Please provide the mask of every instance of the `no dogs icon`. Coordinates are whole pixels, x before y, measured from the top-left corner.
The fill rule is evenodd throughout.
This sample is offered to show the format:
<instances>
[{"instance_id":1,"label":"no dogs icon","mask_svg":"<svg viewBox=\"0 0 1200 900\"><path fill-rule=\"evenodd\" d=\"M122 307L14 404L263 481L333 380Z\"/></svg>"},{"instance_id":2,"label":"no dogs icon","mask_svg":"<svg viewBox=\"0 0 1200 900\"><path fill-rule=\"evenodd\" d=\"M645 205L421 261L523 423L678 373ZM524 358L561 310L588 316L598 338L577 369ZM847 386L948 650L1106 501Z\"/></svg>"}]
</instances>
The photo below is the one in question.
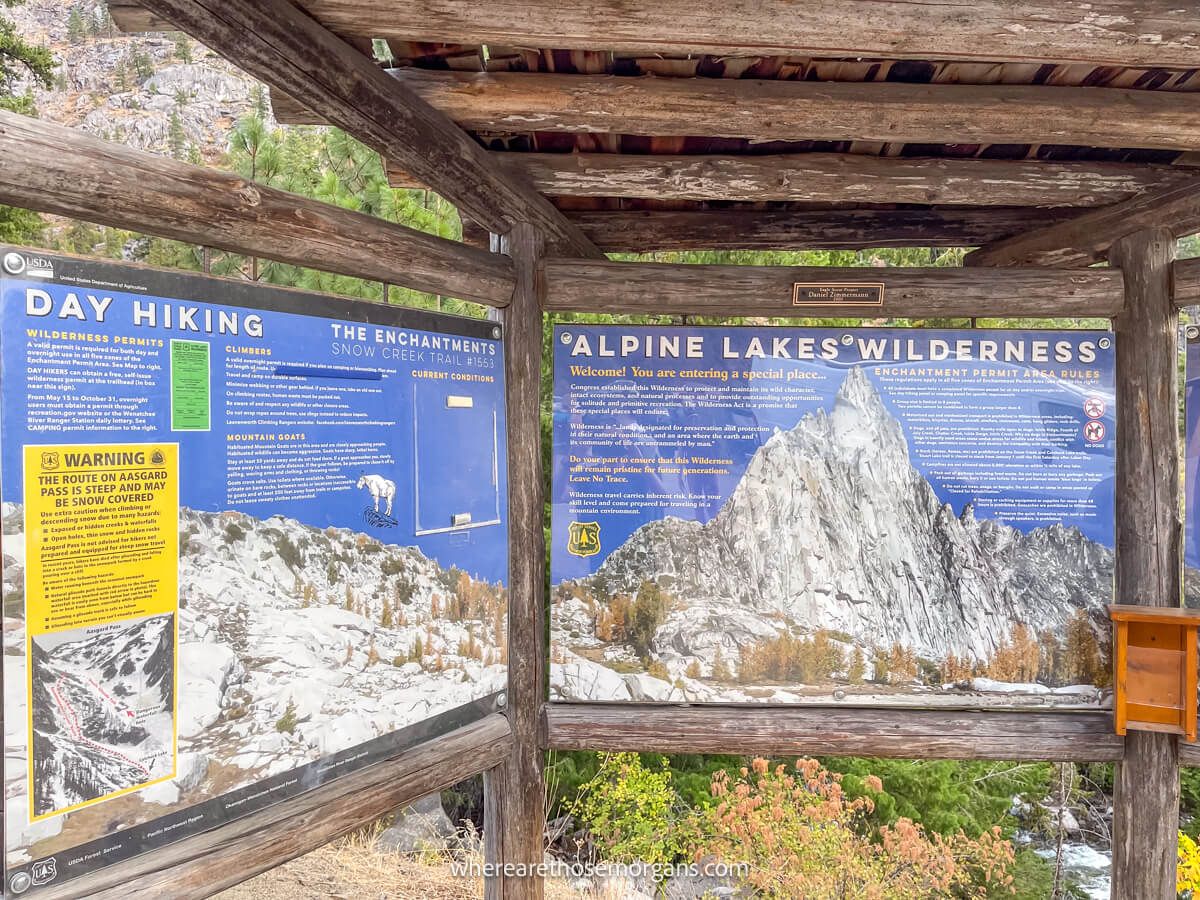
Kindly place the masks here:
<instances>
[{"instance_id":1,"label":"no dogs icon","mask_svg":"<svg viewBox=\"0 0 1200 900\"><path fill-rule=\"evenodd\" d=\"M1083 433L1085 441L1093 444L1098 443L1103 441L1106 433L1106 429L1103 423L1099 421L1089 421L1083 425Z\"/></svg>"}]
</instances>

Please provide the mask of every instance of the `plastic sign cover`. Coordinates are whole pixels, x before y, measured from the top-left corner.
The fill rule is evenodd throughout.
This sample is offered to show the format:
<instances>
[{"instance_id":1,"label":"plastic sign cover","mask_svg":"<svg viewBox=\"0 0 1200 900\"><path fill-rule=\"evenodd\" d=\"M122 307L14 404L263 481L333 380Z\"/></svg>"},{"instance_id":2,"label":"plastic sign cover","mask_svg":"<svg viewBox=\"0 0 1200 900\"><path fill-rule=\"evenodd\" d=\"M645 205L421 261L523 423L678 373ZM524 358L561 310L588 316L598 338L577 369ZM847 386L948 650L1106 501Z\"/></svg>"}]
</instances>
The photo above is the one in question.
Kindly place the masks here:
<instances>
[{"instance_id":1,"label":"plastic sign cover","mask_svg":"<svg viewBox=\"0 0 1200 900\"><path fill-rule=\"evenodd\" d=\"M6 890L31 892L250 813L490 712L505 681L507 547L502 346L494 323L126 266L0 249L0 319L2 463L4 807Z\"/></svg>"},{"instance_id":2,"label":"plastic sign cover","mask_svg":"<svg viewBox=\"0 0 1200 900\"><path fill-rule=\"evenodd\" d=\"M1083 705L1099 703L1108 677L1106 604L1112 601L1114 428L1112 334L1086 331L635 327L570 325L555 330L551 691L557 697L582 700L902 703L906 705Z\"/></svg>"},{"instance_id":3,"label":"plastic sign cover","mask_svg":"<svg viewBox=\"0 0 1200 900\"><path fill-rule=\"evenodd\" d=\"M1185 475L1184 558L1186 606L1200 606L1200 578L1194 570L1200 569L1200 497L1200 405L1200 326L1191 325L1186 328L1185 395L1185 451L1184 455Z\"/></svg>"}]
</instances>

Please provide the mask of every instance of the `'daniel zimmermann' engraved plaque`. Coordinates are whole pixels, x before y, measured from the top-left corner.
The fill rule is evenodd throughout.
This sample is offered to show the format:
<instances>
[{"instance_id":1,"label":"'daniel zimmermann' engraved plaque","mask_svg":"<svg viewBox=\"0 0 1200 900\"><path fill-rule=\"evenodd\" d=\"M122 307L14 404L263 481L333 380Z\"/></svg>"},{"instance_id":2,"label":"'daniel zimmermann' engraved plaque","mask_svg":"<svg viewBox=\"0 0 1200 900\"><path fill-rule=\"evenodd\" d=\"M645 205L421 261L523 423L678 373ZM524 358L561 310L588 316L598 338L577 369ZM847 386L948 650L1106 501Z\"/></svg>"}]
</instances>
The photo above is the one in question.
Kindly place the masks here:
<instances>
[{"instance_id":1,"label":"'daniel zimmermann' engraved plaque","mask_svg":"<svg viewBox=\"0 0 1200 900\"><path fill-rule=\"evenodd\" d=\"M867 282L854 283L848 282L819 282L817 283L793 283L792 305L797 307L814 306L830 306L883 307L884 284Z\"/></svg>"}]
</instances>

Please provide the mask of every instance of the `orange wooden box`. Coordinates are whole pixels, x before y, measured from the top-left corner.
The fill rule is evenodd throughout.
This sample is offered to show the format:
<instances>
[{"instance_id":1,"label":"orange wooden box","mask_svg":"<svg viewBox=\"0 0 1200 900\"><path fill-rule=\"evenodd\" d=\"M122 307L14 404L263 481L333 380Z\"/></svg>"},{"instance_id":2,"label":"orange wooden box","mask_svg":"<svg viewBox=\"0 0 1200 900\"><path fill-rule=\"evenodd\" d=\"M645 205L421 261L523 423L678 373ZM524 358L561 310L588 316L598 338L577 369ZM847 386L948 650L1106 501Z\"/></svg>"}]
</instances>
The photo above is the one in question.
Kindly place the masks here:
<instances>
[{"instance_id":1,"label":"orange wooden box","mask_svg":"<svg viewBox=\"0 0 1200 900\"><path fill-rule=\"evenodd\" d=\"M1124 735L1129 728L1178 734L1193 743L1197 736L1197 630L1200 626L1200 610L1128 605L1109 605L1109 613L1114 625L1114 713L1116 734Z\"/></svg>"}]
</instances>

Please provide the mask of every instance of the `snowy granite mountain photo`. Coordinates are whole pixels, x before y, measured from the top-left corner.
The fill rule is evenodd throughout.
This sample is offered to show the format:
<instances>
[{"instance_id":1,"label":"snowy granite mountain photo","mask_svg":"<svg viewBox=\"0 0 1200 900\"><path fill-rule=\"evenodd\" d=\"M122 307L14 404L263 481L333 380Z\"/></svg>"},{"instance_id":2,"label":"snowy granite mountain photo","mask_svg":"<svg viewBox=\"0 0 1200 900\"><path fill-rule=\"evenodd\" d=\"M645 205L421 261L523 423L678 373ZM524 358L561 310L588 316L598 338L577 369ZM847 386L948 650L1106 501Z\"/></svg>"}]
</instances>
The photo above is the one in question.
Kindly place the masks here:
<instances>
[{"instance_id":1,"label":"snowy granite mountain photo","mask_svg":"<svg viewBox=\"0 0 1200 900\"><path fill-rule=\"evenodd\" d=\"M911 462L904 433L861 367L849 370L830 410L810 412L792 430L775 432L758 450L720 512L706 524L670 517L641 526L590 578L558 585L555 594L556 689L565 696L604 693L596 684L608 684L617 697L688 692L700 699L789 699L788 691L823 683L854 691L879 690L879 686L971 681L976 691L1018 681L1041 694L1047 684L1094 681L1101 671L1104 607L1111 595L1112 551L1066 526L1022 530L945 505ZM595 665L654 669L663 685L638 674L596 673ZM731 686L734 681L757 688L773 683L785 694ZM639 623L653 622L653 635L630 635ZM1096 694L1079 687L1070 697Z\"/></svg>"},{"instance_id":2,"label":"snowy granite mountain photo","mask_svg":"<svg viewBox=\"0 0 1200 900\"><path fill-rule=\"evenodd\" d=\"M16 858L35 858L194 804L384 735L502 689L505 683L506 590L456 569L444 569L414 547L391 546L349 529L319 529L282 517L259 520L240 513L181 510L178 672L178 768L173 778L85 809L28 822L28 749L23 605L24 543L22 507L3 505L4 654L6 793L9 815L5 824L7 845ZM34 699L35 765L50 765L48 803L56 809L93 789L105 794L123 779L150 781L139 769L121 769L110 750L137 760L158 726L143 715L130 727L120 713L136 694L144 710L155 694L167 705L170 680L161 679L167 623L160 617L123 625L100 640L63 641L37 655ZM82 749L51 690L56 684L64 701L90 717L79 732L105 749ZM104 784L77 784L70 753L85 754ZM78 674L100 671L99 687L114 697L107 710L94 699L101 694Z\"/></svg>"}]
</instances>

